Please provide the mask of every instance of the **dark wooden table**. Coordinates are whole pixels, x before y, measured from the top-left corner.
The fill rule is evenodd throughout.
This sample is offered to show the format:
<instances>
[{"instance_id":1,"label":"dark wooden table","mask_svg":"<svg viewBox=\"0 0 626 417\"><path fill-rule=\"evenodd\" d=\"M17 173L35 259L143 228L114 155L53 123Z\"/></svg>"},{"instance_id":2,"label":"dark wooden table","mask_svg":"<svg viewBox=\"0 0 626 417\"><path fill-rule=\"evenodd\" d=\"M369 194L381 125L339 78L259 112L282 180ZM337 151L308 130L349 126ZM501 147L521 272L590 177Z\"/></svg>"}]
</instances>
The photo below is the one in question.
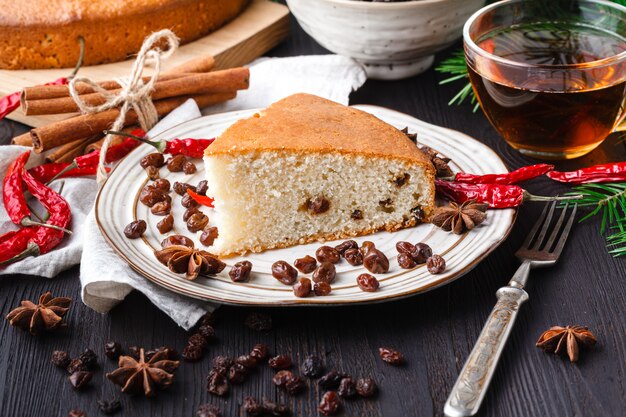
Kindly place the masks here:
<instances>
[{"instance_id":1,"label":"dark wooden table","mask_svg":"<svg viewBox=\"0 0 626 417\"><path fill-rule=\"evenodd\" d=\"M91 416L101 415L95 401L119 397L123 404L122 416L194 416L198 405L208 402L220 405L225 416L239 416L242 399L247 395L264 396L290 405L295 416L314 416L322 391L312 382L304 393L294 398L278 391L271 383L272 372L266 366L243 385L235 387L226 399L210 396L204 387L211 357L218 354L237 355L248 352L254 343L268 343L272 352L292 355L298 362L308 353L322 354L328 366L358 376L372 375L379 383L380 393L376 399L345 401L342 416L421 416L442 415L443 404L495 301L494 292L506 283L519 264L513 255L542 207L529 202L521 210L509 239L469 274L447 286L416 297L380 305L337 308L300 308L266 309L274 317L275 329L266 334L255 333L242 325L249 308L222 307L219 311L217 329L219 339L202 363L181 365L172 388L153 399L126 396L104 376L116 366L103 356L103 344L110 340L146 347L169 345L181 350L188 335L142 295L135 292L106 316L96 313L81 303L78 266L50 279L19 275L0 278L1 312L4 316L23 299L35 300L45 290L76 299L67 317L69 328L66 333L35 337L9 326L7 320L1 320L0 353L0 416L66 416L71 408L81 408ZM479 415L490 416L626 416L626 260L609 257L595 220L577 225L558 265L550 269L533 271L529 291L530 299L521 312ZM509 148L494 131L481 112L472 113L471 106L450 107L446 104L458 86L437 86L441 77L432 70L408 80L391 82L369 81L351 97L351 102L386 106L435 124L463 131L494 148L512 169L531 162ZM600 340L592 352L585 352L577 365L539 350L534 345L540 333L552 325L588 325ZM91 389L78 393L72 389L65 374L50 364L50 352L60 348L75 355L89 346L101 356L101 368L95 374ZM594 152L579 160L557 164L563 169L626 159L626 148L613 136ZM267 55L278 56L327 53L293 22L291 38ZM377 348L386 345L394 346L406 354L408 364L400 369L386 365L378 358ZM24 132L25 126L7 121L0 123L0 143L7 144L12 136ZM545 180L528 183L530 192L548 194L564 190Z\"/></svg>"}]
</instances>

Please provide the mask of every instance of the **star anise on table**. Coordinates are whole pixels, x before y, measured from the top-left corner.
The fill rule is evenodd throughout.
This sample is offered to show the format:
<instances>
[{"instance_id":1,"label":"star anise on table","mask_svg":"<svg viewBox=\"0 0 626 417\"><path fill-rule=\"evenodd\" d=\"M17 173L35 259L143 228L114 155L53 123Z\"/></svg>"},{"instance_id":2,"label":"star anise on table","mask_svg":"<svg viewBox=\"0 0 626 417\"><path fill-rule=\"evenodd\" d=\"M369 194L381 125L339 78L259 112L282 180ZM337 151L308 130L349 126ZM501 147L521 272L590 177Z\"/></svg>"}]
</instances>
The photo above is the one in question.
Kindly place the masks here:
<instances>
[{"instance_id":1,"label":"star anise on table","mask_svg":"<svg viewBox=\"0 0 626 417\"><path fill-rule=\"evenodd\" d=\"M214 255L206 251L182 245L172 245L155 252L155 255L160 262L168 267L172 272L181 274L185 272L187 280L194 280L201 274L214 274L222 271L227 266Z\"/></svg>"},{"instance_id":2,"label":"star anise on table","mask_svg":"<svg viewBox=\"0 0 626 417\"><path fill-rule=\"evenodd\" d=\"M168 353L164 350L159 350L146 362L144 349L140 347L138 360L130 356L120 356L118 363L119 368L105 375L111 382L122 387L122 392L132 394L137 394L143 392L148 397L155 395L155 388L162 389L166 389L172 384L174 376L173 373L180 365L180 361L168 360Z\"/></svg>"},{"instance_id":3,"label":"star anise on table","mask_svg":"<svg viewBox=\"0 0 626 417\"><path fill-rule=\"evenodd\" d=\"M564 327L558 326L554 326L542 334L536 343L536 346L546 351L550 351L556 354L563 355L567 354L571 363L578 361L580 347L588 348L596 344L597 340L593 334L587 327L577 326L568 326Z\"/></svg>"},{"instance_id":4,"label":"star anise on table","mask_svg":"<svg viewBox=\"0 0 626 417\"><path fill-rule=\"evenodd\" d=\"M51 292L46 292L39 297L38 305L28 300L21 301L21 306L14 309L6 316L10 324L23 330L29 330L31 334L36 335L44 331L54 330L64 325L62 319L69 309L71 298L63 297L53 297Z\"/></svg>"},{"instance_id":5,"label":"star anise on table","mask_svg":"<svg viewBox=\"0 0 626 417\"><path fill-rule=\"evenodd\" d=\"M461 234L467 230L471 230L477 225L483 222L486 218L486 211L489 205L478 203L474 200L464 202L460 205L451 201L449 206L437 207L431 219L432 223L446 231L451 231L456 234Z\"/></svg>"},{"instance_id":6,"label":"star anise on table","mask_svg":"<svg viewBox=\"0 0 626 417\"><path fill-rule=\"evenodd\" d=\"M453 177L454 174L449 166L451 159L440 155L437 151L427 146L423 145L418 148L427 155L430 159L432 163L436 170L436 177L440 178L444 178Z\"/></svg>"}]
</instances>

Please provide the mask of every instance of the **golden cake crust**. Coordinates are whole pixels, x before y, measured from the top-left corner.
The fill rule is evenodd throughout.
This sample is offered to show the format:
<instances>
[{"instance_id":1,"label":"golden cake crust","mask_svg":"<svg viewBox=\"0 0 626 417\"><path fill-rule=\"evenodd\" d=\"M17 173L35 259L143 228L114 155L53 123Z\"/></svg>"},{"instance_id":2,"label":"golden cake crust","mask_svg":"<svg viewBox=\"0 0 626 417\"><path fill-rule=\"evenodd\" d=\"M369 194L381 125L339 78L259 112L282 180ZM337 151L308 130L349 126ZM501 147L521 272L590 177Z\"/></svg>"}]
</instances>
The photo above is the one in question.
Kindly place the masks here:
<instances>
[{"instance_id":1,"label":"golden cake crust","mask_svg":"<svg viewBox=\"0 0 626 417\"><path fill-rule=\"evenodd\" d=\"M146 36L153 32L166 28L172 29L183 43L190 42L218 28L239 14L250 0L32 0L26 1L0 0L0 69L32 69L73 67L77 62L79 49L77 40L80 35L85 38L86 47L84 65L92 65L123 60L137 52Z\"/></svg>"},{"instance_id":2,"label":"golden cake crust","mask_svg":"<svg viewBox=\"0 0 626 417\"><path fill-rule=\"evenodd\" d=\"M224 132L219 137L205 152L207 156L225 154L235 155L258 151L291 151L295 153L329 153L333 152L404 160L422 165L433 171L429 158L399 130L366 112L339 104L317 96L302 93L290 96L275 103L262 112L250 118L237 121Z\"/></svg>"}]
</instances>

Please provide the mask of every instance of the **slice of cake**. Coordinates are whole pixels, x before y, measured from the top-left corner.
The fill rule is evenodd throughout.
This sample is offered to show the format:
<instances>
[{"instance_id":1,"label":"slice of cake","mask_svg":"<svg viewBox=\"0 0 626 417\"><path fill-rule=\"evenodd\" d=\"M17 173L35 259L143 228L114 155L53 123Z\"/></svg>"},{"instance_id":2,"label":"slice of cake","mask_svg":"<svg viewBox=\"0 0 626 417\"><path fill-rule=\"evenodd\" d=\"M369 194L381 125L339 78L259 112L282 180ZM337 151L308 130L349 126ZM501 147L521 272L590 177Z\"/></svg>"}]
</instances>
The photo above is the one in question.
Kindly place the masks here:
<instances>
[{"instance_id":1,"label":"slice of cake","mask_svg":"<svg viewBox=\"0 0 626 417\"><path fill-rule=\"evenodd\" d=\"M210 195L215 198L216 218L212 219L220 231L212 252L225 256L285 247L309 242L344 238L368 234L381 230L392 231L415 225L428 219L434 207L434 169L428 158L398 129L365 112L308 94L296 94L279 101L252 117L233 123L205 152L205 163Z\"/></svg>"}]
</instances>

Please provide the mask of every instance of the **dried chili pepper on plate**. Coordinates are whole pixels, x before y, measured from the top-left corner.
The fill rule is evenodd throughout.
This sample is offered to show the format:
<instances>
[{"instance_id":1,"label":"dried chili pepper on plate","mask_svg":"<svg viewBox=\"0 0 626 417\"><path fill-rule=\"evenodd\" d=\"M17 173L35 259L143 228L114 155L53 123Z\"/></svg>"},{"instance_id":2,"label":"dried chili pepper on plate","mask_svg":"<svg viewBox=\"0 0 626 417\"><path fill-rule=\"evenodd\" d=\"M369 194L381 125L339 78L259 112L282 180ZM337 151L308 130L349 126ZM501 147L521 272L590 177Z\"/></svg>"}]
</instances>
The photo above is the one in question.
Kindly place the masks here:
<instances>
[{"instance_id":1,"label":"dried chili pepper on plate","mask_svg":"<svg viewBox=\"0 0 626 417\"><path fill-rule=\"evenodd\" d=\"M545 174L553 170L555 166L548 164L535 164L537 165L526 166L510 172L502 174L487 174L481 175L464 173L460 172L455 175L454 181L462 183L475 184L493 184L510 185L535 178Z\"/></svg>"},{"instance_id":2,"label":"dried chili pepper on plate","mask_svg":"<svg viewBox=\"0 0 626 417\"><path fill-rule=\"evenodd\" d=\"M155 147L158 152L174 155L183 155L192 158L202 158L205 150L216 138L206 139L197 139L193 138L179 139L152 141L146 138L145 137L145 133L141 135L131 134L115 131L104 131L104 134L111 134L131 137L143 143L145 143Z\"/></svg>"},{"instance_id":3,"label":"dried chili pepper on plate","mask_svg":"<svg viewBox=\"0 0 626 417\"><path fill-rule=\"evenodd\" d=\"M562 183L575 184L615 182L622 182L626 181L626 161L618 162L596 165L569 172L553 171L548 173L547 176L551 179Z\"/></svg>"},{"instance_id":4,"label":"dried chili pepper on plate","mask_svg":"<svg viewBox=\"0 0 626 417\"><path fill-rule=\"evenodd\" d=\"M187 194L194 200L198 203L205 206L212 208L214 208L214 199L210 197L201 195L195 192L190 188L187 189Z\"/></svg>"},{"instance_id":5,"label":"dried chili pepper on plate","mask_svg":"<svg viewBox=\"0 0 626 417\"><path fill-rule=\"evenodd\" d=\"M32 213L28 206L22 185L24 174L24 167L30 155L30 151L26 151L10 164L5 175L3 183L3 200L5 208L10 218L15 224L26 227L31 226L44 226L48 228L58 229L58 226L35 221L30 217Z\"/></svg>"},{"instance_id":6,"label":"dried chili pepper on plate","mask_svg":"<svg viewBox=\"0 0 626 417\"><path fill-rule=\"evenodd\" d=\"M440 180L436 180L436 191L445 197L457 203L463 203L470 200L474 200L478 203L488 204L490 208L507 208L518 207L525 201L546 201L565 200L580 197L576 196L558 197L538 196L528 193L527 191L516 185L484 184L470 184Z\"/></svg>"}]
</instances>

